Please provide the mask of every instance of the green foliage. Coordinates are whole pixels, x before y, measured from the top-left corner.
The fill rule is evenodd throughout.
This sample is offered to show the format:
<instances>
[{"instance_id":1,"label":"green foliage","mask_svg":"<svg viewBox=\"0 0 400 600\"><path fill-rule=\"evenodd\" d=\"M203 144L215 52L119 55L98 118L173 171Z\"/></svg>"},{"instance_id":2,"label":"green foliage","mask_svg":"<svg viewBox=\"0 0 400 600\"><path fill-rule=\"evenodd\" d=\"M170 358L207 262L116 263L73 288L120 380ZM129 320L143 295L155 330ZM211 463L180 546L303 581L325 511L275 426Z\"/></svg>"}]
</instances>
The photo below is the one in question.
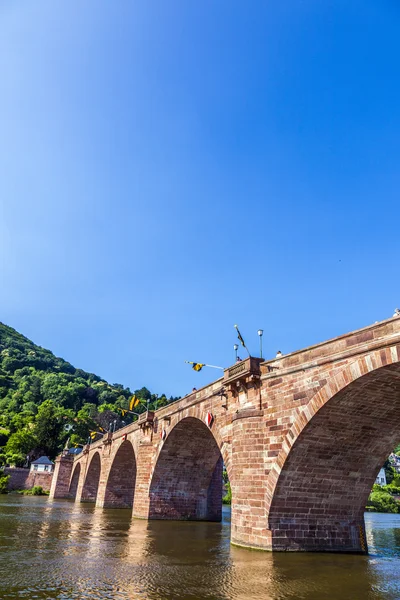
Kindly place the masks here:
<instances>
[{"instance_id":1,"label":"green foliage","mask_svg":"<svg viewBox=\"0 0 400 600\"><path fill-rule=\"evenodd\" d=\"M23 466L27 460L32 461L44 454L53 459L61 450L69 437L70 443L83 444L87 442L90 431L96 431L100 426L107 430L129 424L135 417L128 414L122 420L121 409L127 409L132 395L131 390L118 383L111 385L96 375L74 367L69 363L53 355L50 351L38 346L10 327L0 323L0 464L8 463L17 466ZM163 393L159 398L144 387L133 392L143 401L134 411L140 413L146 411L146 401L150 402L150 409L159 408L178 398L167 399Z\"/></svg>"},{"instance_id":2,"label":"green foliage","mask_svg":"<svg viewBox=\"0 0 400 600\"><path fill-rule=\"evenodd\" d=\"M387 484L390 484L393 480L396 475L396 472L393 466L390 464L389 459L387 459L384 465L385 474L386 476L386 480Z\"/></svg>"},{"instance_id":3,"label":"green foliage","mask_svg":"<svg viewBox=\"0 0 400 600\"><path fill-rule=\"evenodd\" d=\"M42 486L33 486L31 489L27 490L23 490L18 493L22 493L24 495L29 495L40 496L47 495L50 493L47 491L43 490Z\"/></svg>"},{"instance_id":4,"label":"green foliage","mask_svg":"<svg viewBox=\"0 0 400 600\"><path fill-rule=\"evenodd\" d=\"M41 448L43 454L52 457L56 455L59 449L60 443L66 442L67 433L65 429L65 424L64 417L66 417L65 411L56 405L53 400L45 400L39 407L35 422L34 431L37 446Z\"/></svg>"},{"instance_id":5,"label":"green foliage","mask_svg":"<svg viewBox=\"0 0 400 600\"><path fill-rule=\"evenodd\" d=\"M37 446L37 440L31 430L25 428L15 432L9 438L4 448L6 457L7 457L9 464L16 466L23 466L26 461L26 458L28 454L33 448Z\"/></svg>"},{"instance_id":6,"label":"green foliage","mask_svg":"<svg viewBox=\"0 0 400 600\"><path fill-rule=\"evenodd\" d=\"M222 500L223 504L231 505L232 499L232 495L231 486L229 482L229 481L225 484L226 492L226 493Z\"/></svg>"},{"instance_id":7,"label":"green foliage","mask_svg":"<svg viewBox=\"0 0 400 600\"><path fill-rule=\"evenodd\" d=\"M366 510L373 512L400 513L400 503L395 500L388 490L389 486L381 486L377 484L374 484L373 488L368 500Z\"/></svg>"},{"instance_id":8,"label":"green foliage","mask_svg":"<svg viewBox=\"0 0 400 600\"><path fill-rule=\"evenodd\" d=\"M7 488L8 482L10 477L9 475L5 475L1 470L0 472L0 494L4 494L8 493Z\"/></svg>"}]
</instances>

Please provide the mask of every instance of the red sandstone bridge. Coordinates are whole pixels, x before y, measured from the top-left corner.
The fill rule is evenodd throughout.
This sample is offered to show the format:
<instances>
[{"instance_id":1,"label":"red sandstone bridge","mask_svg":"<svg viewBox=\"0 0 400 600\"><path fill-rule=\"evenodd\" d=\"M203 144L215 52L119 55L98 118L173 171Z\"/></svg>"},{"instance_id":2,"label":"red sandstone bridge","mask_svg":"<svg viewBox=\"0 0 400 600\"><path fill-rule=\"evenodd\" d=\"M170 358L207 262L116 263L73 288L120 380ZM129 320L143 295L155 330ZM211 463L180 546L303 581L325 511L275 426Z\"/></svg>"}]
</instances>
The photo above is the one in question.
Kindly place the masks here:
<instances>
[{"instance_id":1,"label":"red sandstone bridge","mask_svg":"<svg viewBox=\"0 0 400 600\"><path fill-rule=\"evenodd\" d=\"M396 317L268 362L252 357L225 370L223 378L154 413L145 414L136 422L88 446L76 457L58 456L51 492L52 498L73 498L77 501L95 502L97 507L133 507L133 516L145 519L219 520L221 516L223 462L226 466L232 489L232 514L231 539L234 544L268 550L367 552L363 513L368 496L380 467L400 439L400 319ZM214 417L211 424L206 424L208 412Z\"/></svg>"}]
</instances>

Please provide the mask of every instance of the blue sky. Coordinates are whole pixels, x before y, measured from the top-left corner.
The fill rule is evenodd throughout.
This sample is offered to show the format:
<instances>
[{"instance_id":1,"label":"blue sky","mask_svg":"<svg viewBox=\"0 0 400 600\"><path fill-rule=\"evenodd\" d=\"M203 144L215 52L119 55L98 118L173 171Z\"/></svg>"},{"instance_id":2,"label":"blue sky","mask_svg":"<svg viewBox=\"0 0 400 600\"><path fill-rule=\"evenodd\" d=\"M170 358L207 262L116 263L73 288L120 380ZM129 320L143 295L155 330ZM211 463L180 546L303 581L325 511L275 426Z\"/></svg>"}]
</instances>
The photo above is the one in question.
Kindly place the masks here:
<instances>
[{"instance_id":1,"label":"blue sky","mask_svg":"<svg viewBox=\"0 0 400 600\"><path fill-rule=\"evenodd\" d=\"M398 3L393 0L256 2L172 0L21 2L0 1L0 319L79 367L134 388L145 385L157 393L183 394L214 379L218 372L211 369L196 373L183 363L185 359L225 366L233 362L236 322L253 354L258 352L257 328L263 328L265 356L292 351L391 316L400 302L398 213L400 114Z\"/></svg>"}]
</instances>

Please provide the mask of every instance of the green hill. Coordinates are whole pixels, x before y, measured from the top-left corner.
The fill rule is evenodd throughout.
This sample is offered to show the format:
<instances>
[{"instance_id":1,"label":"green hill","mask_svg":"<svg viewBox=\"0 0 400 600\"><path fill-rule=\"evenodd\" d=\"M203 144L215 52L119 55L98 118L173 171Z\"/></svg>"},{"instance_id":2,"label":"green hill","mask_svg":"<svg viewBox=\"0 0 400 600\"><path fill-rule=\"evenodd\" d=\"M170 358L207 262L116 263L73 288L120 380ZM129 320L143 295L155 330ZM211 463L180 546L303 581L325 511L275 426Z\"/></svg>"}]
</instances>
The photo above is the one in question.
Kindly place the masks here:
<instances>
[{"instance_id":1,"label":"green hill","mask_svg":"<svg viewBox=\"0 0 400 600\"><path fill-rule=\"evenodd\" d=\"M82 444L86 442L91 431L97 431L101 428L108 430L111 426L120 427L130 422L133 417L125 415L123 422L121 409L128 408L129 400L133 393L143 400L136 412L141 412L145 410L146 401L150 401L150 408L163 406L177 398L168 398L163 394L158 398L146 388L133 391L120 384L110 384L99 376L76 368L66 361L56 356L50 351L39 346L12 328L0 322L0 464L14 464L18 466L43 454L54 458L69 438L70 443Z\"/></svg>"}]
</instances>

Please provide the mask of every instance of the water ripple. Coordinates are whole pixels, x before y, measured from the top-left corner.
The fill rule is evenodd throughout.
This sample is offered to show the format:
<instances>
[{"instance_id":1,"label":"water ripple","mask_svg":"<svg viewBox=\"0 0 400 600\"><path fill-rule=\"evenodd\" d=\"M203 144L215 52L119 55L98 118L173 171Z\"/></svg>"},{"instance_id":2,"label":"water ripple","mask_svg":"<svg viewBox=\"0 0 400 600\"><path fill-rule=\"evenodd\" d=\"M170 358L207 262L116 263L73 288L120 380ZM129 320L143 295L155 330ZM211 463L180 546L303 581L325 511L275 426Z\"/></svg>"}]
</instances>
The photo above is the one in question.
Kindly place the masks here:
<instances>
[{"instance_id":1,"label":"water ripple","mask_svg":"<svg viewBox=\"0 0 400 600\"><path fill-rule=\"evenodd\" d=\"M0 599L57 600L279 600L398 600L400 596L400 515L366 515L368 545L373 553L368 557L344 555L290 553L282 554L253 552L229 546L230 531L229 512L225 510L223 524L132 520L130 511L102 510L89 506L38 498L5 497L0 497Z\"/></svg>"}]
</instances>

